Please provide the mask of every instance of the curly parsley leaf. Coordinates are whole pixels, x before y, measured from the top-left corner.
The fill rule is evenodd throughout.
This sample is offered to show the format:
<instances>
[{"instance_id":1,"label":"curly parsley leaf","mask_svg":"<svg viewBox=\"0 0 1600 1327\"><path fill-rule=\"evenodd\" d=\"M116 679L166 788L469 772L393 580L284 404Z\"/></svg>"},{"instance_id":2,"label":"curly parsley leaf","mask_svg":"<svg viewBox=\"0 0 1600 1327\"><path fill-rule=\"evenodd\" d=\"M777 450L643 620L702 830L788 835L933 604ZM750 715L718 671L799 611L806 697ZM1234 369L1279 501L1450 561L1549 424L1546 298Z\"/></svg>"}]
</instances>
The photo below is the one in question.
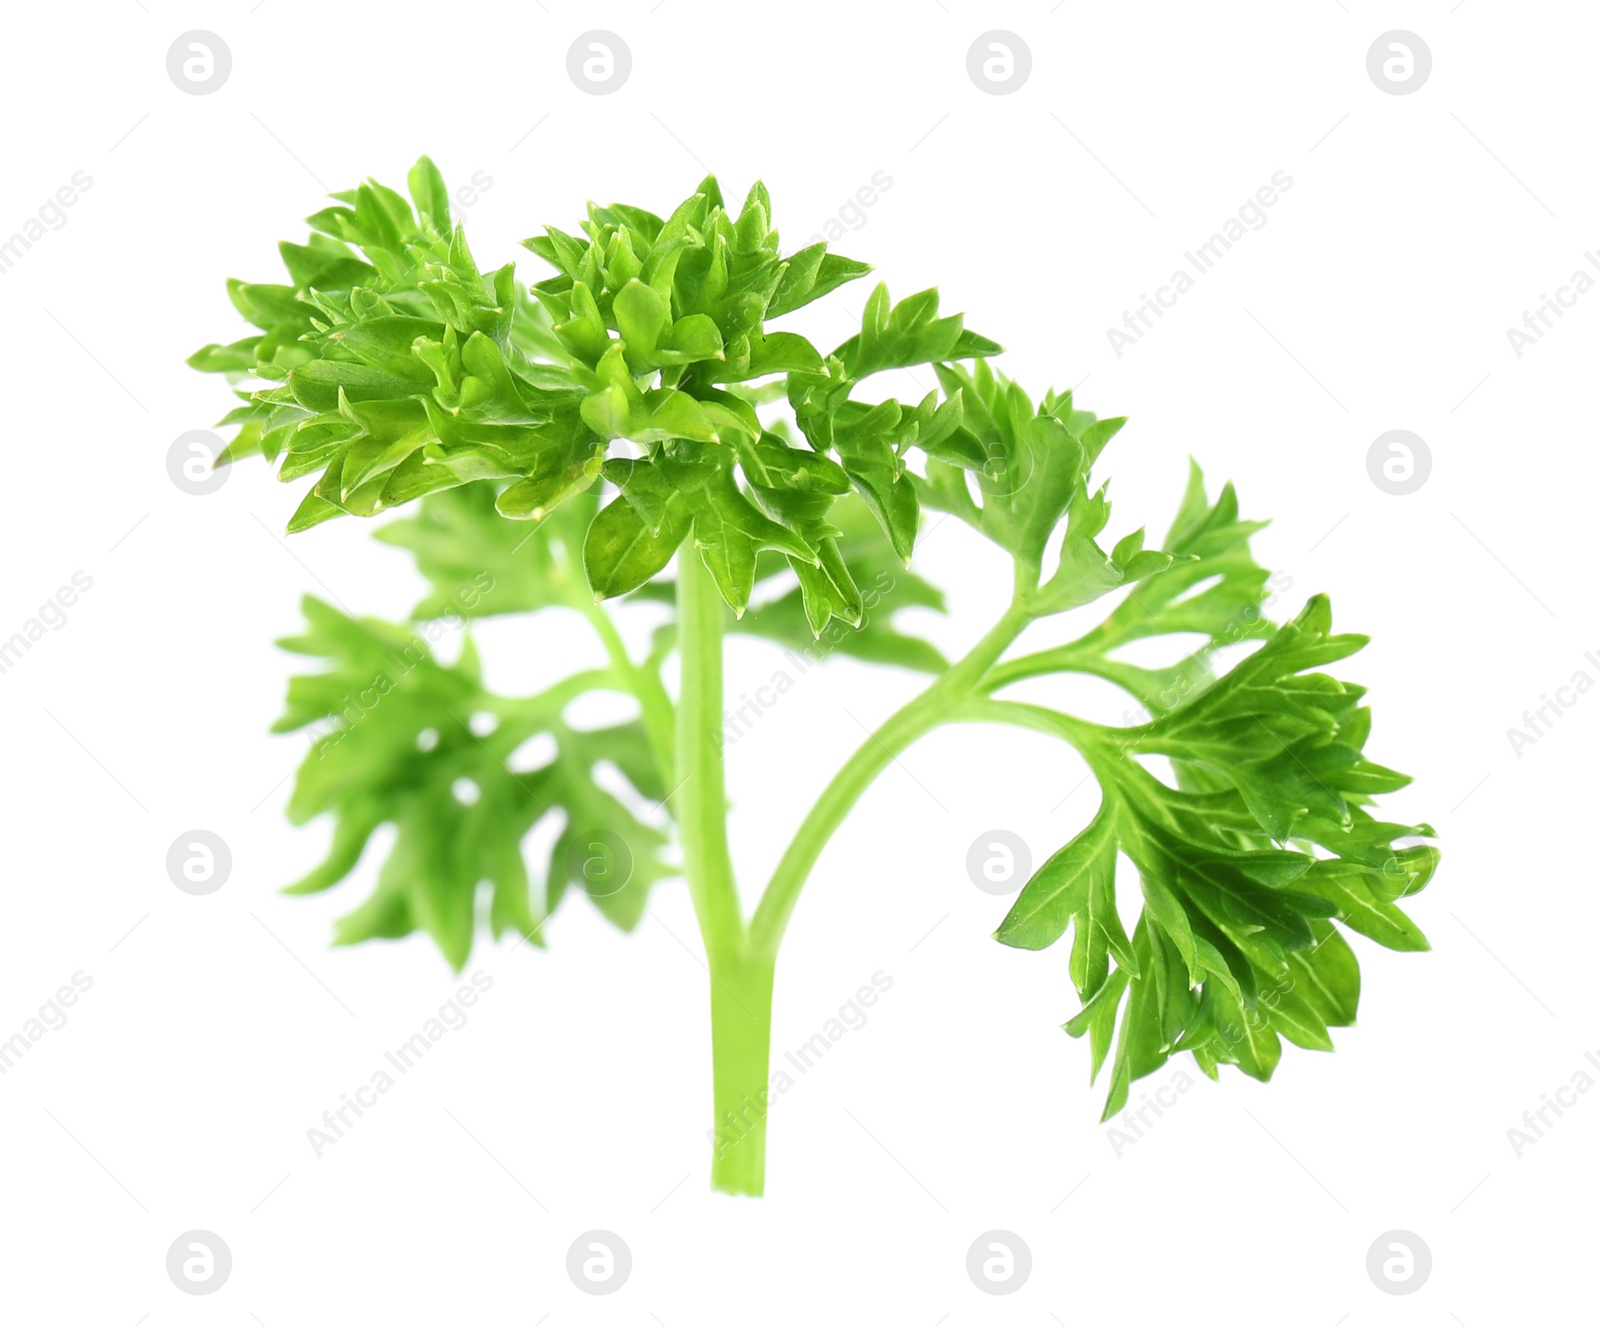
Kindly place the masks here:
<instances>
[{"instance_id":1,"label":"curly parsley leaf","mask_svg":"<svg viewBox=\"0 0 1600 1327\"><path fill-rule=\"evenodd\" d=\"M482 272L445 207L449 193L426 157L409 175L410 198L370 181L309 220L315 232L306 245L282 245L289 284L230 283L234 304L261 334L198 351L190 362L199 369L263 381L224 422L240 426L223 459L259 454L278 464L280 480L319 476L289 524L297 532L344 514L369 515L462 485L499 480L495 506L503 517L539 521L591 488L603 467L632 470L621 497L588 514L583 560L598 598L629 594L660 574L687 539L737 614L747 606L761 552L774 549L792 560L814 639L835 619L860 624L862 596L837 547L831 506L852 489L866 502L903 565L910 558L921 511L905 462L913 444L936 449L956 425L960 408L931 396L915 406L852 399L857 383L884 369L992 354L998 345L965 329L961 315L939 315L936 291L924 291L892 306L881 285L868 300L861 331L825 357L806 337L766 325L869 270L816 244L784 257L761 184L733 211L710 177L666 219L637 206L591 206L577 236L552 226L524 243L557 273L521 292L511 265ZM765 427L754 406L776 394L789 397L810 449L795 448Z\"/></svg>"},{"instance_id":2,"label":"curly parsley leaf","mask_svg":"<svg viewBox=\"0 0 1600 1327\"><path fill-rule=\"evenodd\" d=\"M1426 949L1426 940L1397 902L1427 884L1439 860L1435 847L1399 840L1433 837L1429 826L1382 823L1367 810L1373 797L1410 781L1363 756L1371 721L1362 690L1318 670L1360 650L1364 637L1333 634L1327 600L1316 596L1301 613L1197 697L1136 728L1087 730L1075 721L1040 710L1041 719L1083 745L1104 797L1094 820L1034 872L996 934L1015 947L1043 949L1073 929L1070 971L1084 1008L1066 1027L1075 1036L1089 1034L1095 1073L1106 1057L1121 1009L1106 1118L1124 1107L1130 1084L1186 1050L1211 1077L1223 1063L1265 1080L1278 1063L1281 1038L1308 1049L1332 1050L1328 1028L1352 1023L1359 989L1355 961L1338 928L1350 929L1394 950ZM1115 909L1114 872L1119 853L1137 868L1144 905L1131 939L1123 931ZM1163 755L1206 778L1165 784L1131 756Z\"/></svg>"},{"instance_id":3,"label":"curly parsley leaf","mask_svg":"<svg viewBox=\"0 0 1600 1327\"><path fill-rule=\"evenodd\" d=\"M562 716L567 703L586 692L611 685L604 673L578 674L534 697L515 700L484 689L470 639L456 665L440 664L423 634L373 619L354 619L310 596L305 599L306 632L280 642L289 651L330 661L328 670L291 679L287 709L274 731L317 730L299 771L288 810L297 825L326 814L335 818L328 858L289 889L300 894L330 888L352 872L379 825L394 825L395 837L370 898L337 924L337 944L426 931L457 970L471 953L481 885L489 888L488 923L495 938L509 931L542 944L540 930L570 886L584 891L610 920L627 931L638 925L652 885L673 873L661 856L667 837L600 782L596 772L603 762L623 772L641 798L658 802L666 796L638 722L592 731L575 731ZM530 875L522 845L539 821L555 814L565 823L539 880ZM517 751L541 733L555 742L555 758L536 770L518 767Z\"/></svg>"}]
</instances>

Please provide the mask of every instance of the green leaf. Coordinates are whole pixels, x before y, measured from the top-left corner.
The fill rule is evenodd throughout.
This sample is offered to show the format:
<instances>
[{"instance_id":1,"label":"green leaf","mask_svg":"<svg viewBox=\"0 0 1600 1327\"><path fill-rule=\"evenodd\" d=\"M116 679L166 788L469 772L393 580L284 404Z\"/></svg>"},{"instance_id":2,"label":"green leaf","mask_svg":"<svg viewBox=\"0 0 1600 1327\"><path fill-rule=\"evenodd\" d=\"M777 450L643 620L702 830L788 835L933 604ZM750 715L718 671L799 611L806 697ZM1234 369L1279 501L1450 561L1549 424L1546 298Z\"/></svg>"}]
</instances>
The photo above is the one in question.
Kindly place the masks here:
<instances>
[{"instance_id":1,"label":"green leaf","mask_svg":"<svg viewBox=\"0 0 1600 1327\"><path fill-rule=\"evenodd\" d=\"M311 750L298 771L288 813L297 824L328 814L335 818L330 850L324 861L289 888L300 893L330 889L353 870L380 824L393 824L396 834L370 899L337 923L336 944L428 932L454 969L461 970L472 950L480 885L490 890L490 929L496 937L509 931L543 944L542 926L573 879L582 884L601 911L625 930L637 924L651 885L670 874L660 855L666 839L595 782L593 768L602 759L639 771L637 756L615 757L645 745L637 723L592 733L572 731L561 718L566 703L587 689L581 676L526 701L499 696L484 689L470 647L453 667L438 663L428 634L370 619L353 619L310 597L306 600L307 631L280 643L292 652L329 660L329 670L292 678L286 712L274 730L316 729ZM541 819L563 815L567 825L540 882L530 875L522 845ZM558 754L552 765L523 774L511 764L517 749L538 733L554 737ZM586 855L596 843L611 854L612 874L602 880ZM646 795L660 787L654 773L640 776ZM493 721L486 732L474 722L485 715Z\"/></svg>"},{"instance_id":2,"label":"green leaf","mask_svg":"<svg viewBox=\"0 0 1600 1327\"><path fill-rule=\"evenodd\" d=\"M1355 864L1337 860L1318 863L1312 868L1307 885L1339 905L1339 919L1350 928L1388 948L1403 951L1426 951L1430 946L1417 925L1395 905L1376 892L1370 882L1373 872Z\"/></svg>"},{"instance_id":3,"label":"green leaf","mask_svg":"<svg viewBox=\"0 0 1600 1327\"><path fill-rule=\"evenodd\" d=\"M759 512L739 491L729 472L721 470L704 491L704 499L695 508L693 523L695 544L729 606L740 616L748 603L754 580L756 554L768 548L817 565L819 558L799 536Z\"/></svg>"},{"instance_id":4,"label":"green leaf","mask_svg":"<svg viewBox=\"0 0 1600 1327\"><path fill-rule=\"evenodd\" d=\"M676 492L669 500L661 526L653 532L632 504L620 496L600 511L589 527L583 546L584 567L597 601L632 592L665 568L689 531L692 517L688 499Z\"/></svg>"},{"instance_id":5,"label":"green leaf","mask_svg":"<svg viewBox=\"0 0 1600 1327\"><path fill-rule=\"evenodd\" d=\"M1085 1008L1067 1029L1093 1032L1103 1047L1113 1016L1103 992L1114 971L1126 971L1126 999L1106 1111L1120 1110L1132 1082L1163 1064L1174 1049L1191 1050L1207 1074L1228 1063L1263 1081L1276 1069L1284 1040L1305 1049L1332 1050L1331 1027L1353 1024L1359 995L1357 962L1335 927L1347 928L1394 950L1426 950L1422 933L1396 902L1428 884L1439 857L1432 845L1397 846L1396 839L1431 834L1427 827L1380 822L1364 810L1372 795L1404 782L1360 754L1371 726L1359 689L1316 670L1360 650L1363 637L1334 634L1327 600L1315 596L1301 614L1199 694L1140 726L1109 730L1037 709L1038 724L1058 729L1084 751L1105 798L1091 825L1048 859L1022 891L996 938L1028 949L1050 945L1073 926L1072 974ZM1098 933L1092 904L1098 890L1110 894L1118 852L1130 859L1140 875L1144 906L1129 955ZM1175 759L1175 781L1166 783L1131 757L1137 752ZM1143 552L1132 535L1120 543L1116 555L1130 563ZM1069 647L1063 656L1074 668L1083 662ZM1115 918L1113 898L1099 915Z\"/></svg>"},{"instance_id":6,"label":"green leaf","mask_svg":"<svg viewBox=\"0 0 1600 1327\"><path fill-rule=\"evenodd\" d=\"M767 311L768 318L775 318L804 306L872 270L871 265L825 251L826 245L819 243L790 256Z\"/></svg>"},{"instance_id":7,"label":"green leaf","mask_svg":"<svg viewBox=\"0 0 1600 1327\"><path fill-rule=\"evenodd\" d=\"M756 581L793 587L764 599L732 624L735 630L762 636L781 644L806 669L835 653L867 662L936 674L948 668L948 661L934 645L903 628L896 620L902 610L918 608L942 613L945 599L937 589L905 567L863 503L853 497L834 502L828 512L828 524L838 535L817 541L818 552L847 581L848 591L839 591L824 571L798 559L783 559L769 553L757 561ZM852 594L860 607L859 625L850 625L847 617L816 622L807 603L806 577L823 586L831 604Z\"/></svg>"},{"instance_id":8,"label":"green leaf","mask_svg":"<svg viewBox=\"0 0 1600 1327\"><path fill-rule=\"evenodd\" d=\"M880 284L869 298L862 317L862 331L839 346L834 353L855 380L889 369L981 357L1000 352L998 344L964 330L962 315L937 318L938 295L932 288L909 297L891 308L886 285Z\"/></svg>"},{"instance_id":9,"label":"green leaf","mask_svg":"<svg viewBox=\"0 0 1600 1327\"><path fill-rule=\"evenodd\" d=\"M419 217L439 235L447 234L451 231L450 204L448 190L441 175L431 159L424 155L413 166L408 175L408 187Z\"/></svg>"},{"instance_id":10,"label":"green leaf","mask_svg":"<svg viewBox=\"0 0 1600 1327\"><path fill-rule=\"evenodd\" d=\"M668 302L650 287L634 278L616 295L613 305L615 319L623 340L629 367L634 373L643 373L655 365L655 353L658 343L671 324L671 312Z\"/></svg>"},{"instance_id":11,"label":"green leaf","mask_svg":"<svg viewBox=\"0 0 1600 1327\"><path fill-rule=\"evenodd\" d=\"M414 619L471 618L529 612L591 596L580 569L583 536L598 505L592 493L584 493L535 526L499 513L494 483L478 482L429 495L407 519L389 522L374 533L380 541L411 551L418 570L430 584L430 592L412 609Z\"/></svg>"},{"instance_id":12,"label":"green leaf","mask_svg":"<svg viewBox=\"0 0 1600 1327\"><path fill-rule=\"evenodd\" d=\"M1120 923L1093 915L1091 900L1106 897L1115 866L1116 842L1113 807L1108 803L1103 806L1086 829L1053 854L1029 879L995 935L1003 943L1024 949L1042 949L1056 942L1076 918L1085 927L1114 925L1120 937Z\"/></svg>"}]
</instances>

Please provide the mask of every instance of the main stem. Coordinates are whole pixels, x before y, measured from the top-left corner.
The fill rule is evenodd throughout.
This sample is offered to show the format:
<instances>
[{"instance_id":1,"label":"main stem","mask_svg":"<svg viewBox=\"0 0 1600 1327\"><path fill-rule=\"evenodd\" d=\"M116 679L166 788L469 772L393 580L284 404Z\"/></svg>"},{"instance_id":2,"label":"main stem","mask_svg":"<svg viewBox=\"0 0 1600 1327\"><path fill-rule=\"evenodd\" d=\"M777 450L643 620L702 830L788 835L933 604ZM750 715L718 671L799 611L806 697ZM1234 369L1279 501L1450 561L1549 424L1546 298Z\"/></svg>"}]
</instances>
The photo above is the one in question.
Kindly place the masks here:
<instances>
[{"instance_id":1,"label":"main stem","mask_svg":"<svg viewBox=\"0 0 1600 1327\"><path fill-rule=\"evenodd\" d=\"M714 1113L712 1187L727 1193L760 1195L764 1186L767 1091L774 956L749 954L727 839L727 803L722 745L724 605L714 582L693 548L685 548L679 556L678 593L681 680L676 733L676 813L683 850L685 874L704 942L710 974L713 1056Z\"/></svg>"},{"instance_id":2,"label":"main stem","mask_svg":"<svg viewBox=\"0 0 1600 1327\"><path fill-rule=\"evenodd\" d=\"M725 1193L755 1196L763 1194L766 1146L771 1015L774 965L765 959L747 959L713 968L711 990L714 1104L712 1188Z\"/></svg>"},{"instance_id":3,"label":"main stem","mask_svg":"<svg viewBox=\"0 0 1600 1327\"><path fill-rule=\"evenodd\" d=\"M727 837L727 803L721 738L724 607L714 582L693 550L680 553L677 585L681 676L676 732L674 805L684 852L685 874L705 945L711 980L714 1100L712 1188L734 1194L761 1195L764 1184L772 994L777 950L801 889L830 837L874 778L921 735L960 714L986 674L1031 618L1021 595L976 646L874 734L827 787L784 854L747 930L737 896Z\"/></svg>"}]
</instances>

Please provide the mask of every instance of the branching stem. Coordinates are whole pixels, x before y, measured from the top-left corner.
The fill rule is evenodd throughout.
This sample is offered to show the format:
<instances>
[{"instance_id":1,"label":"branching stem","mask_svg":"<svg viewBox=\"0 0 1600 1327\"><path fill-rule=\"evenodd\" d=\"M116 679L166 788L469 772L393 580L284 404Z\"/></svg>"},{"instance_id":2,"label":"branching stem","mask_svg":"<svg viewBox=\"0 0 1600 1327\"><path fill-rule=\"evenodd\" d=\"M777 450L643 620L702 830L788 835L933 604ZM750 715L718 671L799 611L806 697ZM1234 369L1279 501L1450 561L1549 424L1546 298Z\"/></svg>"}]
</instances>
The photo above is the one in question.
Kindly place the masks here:
<instances>
[{"instance_id":1,"label":"branching stem","mask_svg":"<svg viewBox=\"0 0 1600 1327\"><path fill-rule=\"evenodd\" d=\"M669 790L675 786L676 740L674 707L656 669L648 663L636 663L628 652L610 616L604 608L588 599L575 598L574 605L593 626L607 653L609 660L628 690L639 701L643 725L663 786Z\"/></svg>"},{"instance_id":2,"label":"branching stem","mask_svg":"<svg viewBox=\"0 0 1600 1327\"><path fill-rule=\"evenodd\" d=\"M882 771L919 738L949 720L962 708L989 670L1031 619L1025 609L1014 603L972 650L872 733L833 778L809 812L782 857L751 921L749 943L752 952L774 958L799 894L826 845L860 797Z\"/></svg>"}]
</instances>

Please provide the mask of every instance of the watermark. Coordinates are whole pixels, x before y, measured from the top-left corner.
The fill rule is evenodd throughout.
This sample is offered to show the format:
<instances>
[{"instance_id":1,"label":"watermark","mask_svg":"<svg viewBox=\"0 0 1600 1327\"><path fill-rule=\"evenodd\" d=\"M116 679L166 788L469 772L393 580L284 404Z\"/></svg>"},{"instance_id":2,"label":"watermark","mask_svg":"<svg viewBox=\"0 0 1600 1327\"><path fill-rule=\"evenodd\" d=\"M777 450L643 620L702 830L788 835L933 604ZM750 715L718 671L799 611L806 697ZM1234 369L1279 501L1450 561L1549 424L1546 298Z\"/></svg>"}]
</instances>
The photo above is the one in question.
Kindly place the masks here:
<instances>
[{"instance_id":1,"label":"watermark","mask_svg":"<svg viewBox=\"0 0 1600 1327\"><path fill-rule=\"evenodd\" d=\"M1382 91L1392 95L1406 95L1420 89L1430 76L1432 65L1431 49L1420 36L1405 30L1391 30L1376 38L1367 51L1366 66L1370 80Z\"/></svg>"},{"instance_id":2,"label":"watermark","mask_svg":"<svg viewBox=\"0 0 1600 1327\"><path fill-rule=\"evenodd\" d=\"M205 429L194 429L179 435L169 447L166 458L166 467L172 483L182 491L191 495L205 495L220 489L229 477L232 466L218 466L217 460L227 446L217 433Z\"/></svg>"},{"instance_id":3,"label":"watermark","mask_svg":"<svg viewBox=\"0 0 1600 1327\"><path fill-rule=\"evenodd\" d=\"M469 210L479 202L483 195L491 191L495 184L495 180L486 170L478 169L473 172L468 180L457 186L451 195L459 211Z\"/></svg>"},{"instance_id":4,"label":"watermark","mask_svg":"<svg viewBox=\"0 0 1600 1327\"><path fill-rule=\"evenodd\" d=\"M1020 89L1027 81L1031 72L1031 52L1026 42L1015 33L1004 30L991 30L980 35L970 44L966 59L966 67L970 79L979 90L992 95L1007 95Z\"/></svg>"},{"instance_id":5,"label":"watermark","mask_svg":"<svg viewBox=\"0 0 1600 1327\"><path fill-rule=\"evenodd\" d=\"M630 882L634 871L635 856L632 848L624 837L614 831L601 829L576 836L566 854L568 878L580 880L589 896L594 899L609 897L618 893Z\"/></svg>"},{"instance_id":6,"label":"watermark","mask_svg":"<svg viewBox=\"0 0 1600 1327\"><path fill-rule=\"evenodd\" d=\"M385 1067L379 1067L352 1092L342 1093L340 1104L322 1112L321 1127L313 1126L306 1130L306 1136L316 1158L320 1160L326 1150L345 1138L368 1110L372 1109L449 1034L465 1026L468 1021L468 1011L494 986L493 977L480 969L470 974L468 981L409 1037L394 1049L383 1052Z\"/></svg>"},{"instance_id":7,"label":"watermark","mask_svg":"<svg viewBox=\"0 0 1600 1327\"><path fill-rule=\"evenodd\" d=\"M712 733L712 740L721 750L726 750L751 731L798 683L799 679L826 660L839 646L868 624L868 616L896 586L894 576L886 569L862 592L863 612L861 628L852 627L839 618L831 618L814 645L783 652L784 666L774 671L765 683L756 687L753 693L741 693L738 705L724 710L720 729Z\"/></svg>"},{"instance_id":8,"label":"watermark","mask_svg":"<svg viewBox=\"0 0 1600 1327\"><path fill-rule=\"evenodd\" d=\"M980 1291L993 1295L1010 1294L1021 1288L1030 1276L1032 1266L1031 1249L1020 1236L1007 1230L997 1229L980 1234L973 1242L967 1251L966 1264L969 1277Z\"/></svg>"},{"instance_id":9,"label":"watermark","mask_svg":"<svg viewBox=\"0 0 1600 1327\"><path fill-rule=\"evenodd\" d=\"M216 892L225 884L231 873L231 850L220 836L209 830L195 829L179 835L170 846L166 858L168 877L178 889L190 895L203 896Z\"/></svg>"},{"instance_id":10,"label":"watermark","mask_svg":"<svg viewBox=\"0 0 1600 1327\"><path fill-rule=\"evenodd\" d=\"M67 584L62 585L42 603L36 613L23 622L20 627L7 638L0 639L0 675L9 672L34 646L45 638L48 632L62 630L69 621L68 610L76 606L79 597L94 587L93 577L81 569L72 573Z\"/></svg>"},{"instance_id":11,"label":"watermark","mask_svg":"<svg viewBox=\"0 0 1600 1327\"><path fill-rule=\"evenodd\" d=\"M1235 1049L1244 1039L1247 1032L1270 1026L1269 1017L1283 996L1291 992L1297 984L1291 970L1287 968L1277 975L1270 989L1258 990L1254 1004L1241 1005L1245 1028L1231 1021L1219 1025L1214 1035L1199 1046L1187 1045L1183 1048L1195 1052L1204 1052L1220 1063L1234 1063L1237 1058ZM1323 941L1305 955L1308 961ZM1395 862L1392 857L1384 869L1388 871ZM1330 936L1338 932L1330 931Z\"/></svg>"},{"instance_id":12,"label":"watermark","mask_svg":"<svg viewBox=\"0 0 1600 1327\"><path fill-rule=\"evenodd\" d=\"M631 1250L624 1240L614 1232L599 1229L586 1232L575 1239L567 1251L566 1264L568 1276L579 1290L591 1295L607 1295L619 1290L631 1274L632 1266Z\"/></svg>"},{"instance_id":13,"label":"watermark","mask_svg":"<svg viewBox=\"0 0 1600 1327\"><path fill-rule=\"evenodd\" d=\"M81 169L74 172L66 184L59 187L7 238L0 240L0 275L6 275L26 252L45 239L50 232L64 229L69 219L67 209L73 207L84 193L93 188L94 181L87 171Z\"/></svg>"},{"instance_id":14,"label":"watermark","mask_svg":"<svg viewBox=\"0 0 1600 1327\"><path fill-rule=\"evenodd\" d=\"M309 735L319 758L323 758L365 717L374 711L389 694L420 665L435 662L432 647L451 634L466 629L467 618L453 609L422 624L404 645L390 651L396 665L394 669L376 673L365 687L341 697L337 712L312 727ZM496 586L496 579L487 572L478 572L470 584L452 592L452 598L464 611L474 609ZM437 745L438 733L428 729L432 740L417 739L420 749L427 751Z\"/></svg>"},{"instance_id":15,"label":"watermark","mask_svg":"<svg viewBox=\"0 0 1600 1327\"><path fill-rule=\"evenodd\" d=\"M1002 829L989 831L979 835L970 846L966 859L968 875L974 885L985 893L998 896L1015 894L1032 875L1031 853L1025 840L1014 832Z\"/></svg>"},{"instance_id":16,"label":"watermark","mask_svg":"<svg viewBox=\"0 0 1600 1327\"><path fill-rule=\"evenodd\" d=\"M867 212L881 201L882 195L892 189L895 180L883 168L872 173L868 183L861 186L824 222L820 230L809 238L805 247L824 242L833 243L843 238L847 231L860 231L868 222Z\"/></svg>"},{"instance_id":17,"label":"watermark","mask_svg":"<svg viewBox=\"0 0 1600 1327\"><path fill-rule=\"evenodd\" d=\"M1516 1158L1520 1160L1528 1148L1537 1144L1563 1118L1566 1111L1575 1107L1596 1084L1596 1078L1588 1071L1592 1069L1600 1075L1600 1057L1593 1050L1584 1052L1588 1068L1580 1067L1572 1073L1568 1081L1557 1087L1553 1093L1542 1093L1540 1105L1524 1112L1521 1118L1522 1127L1514 1126L1507 1129L1506 1136Z\"/></svg>"},{"instance_id":18,"label":"watermark","mask_svg":"<svg viewBox=\"0 0 1600 1327\"><path fill-rule=\"evenodd\" d=\"M1572 674L1567 683L1556 687L1553 696L1542 692L1540 705L1522 711L1522 726L1512 725L1505 731L1512 750L1518 759L1522 758L1525 750L1551 734L1557 725L1595 685L1594 677L1585 669L1580 667ZM1600 673L1600 659L1593 650L1584 654L1585 662Z\"/></svg>"},{"instance_id":19,"label":"watermark","mask_svg":"<svg viewBox=\"0 0 1600 1327\"><path fill-rule=\"evenodd\" d=\"M1432 1261L1430 1248L1420 1236L1405 1230L1391 1230L1377 1237L1369 1248L1366 1259L1368 1275L1378 1289L1390 1295L1407 1295L1421 1289L1431 1273Z\"/></svg>"},{"instance_id":20,"label":"watermark","mask_svg":"<svg viewBox=\"0 0 1600 1327\"><path fill-rule=\"evenodd\" d=\"M893 977L881 969L872 974L869 985L862 985L819 1030L793 1050L784 1052L783 1060L795 1070L794 1075L780 1066L755 1102L746 1097L742 1113L730 1108L724 1112L724 1118L706 1133L719 1159L765 1118L774 1100L788 1092L851 1032L864 1028L868 1021L867 1013L894 985Z\"/></svg>"},{"instance_id":21,"label":"watermark","mask_svg":"<svg viewBox=\"0 0 1600 1327\"><path fill-rule=\"evenodd\" d=\"M1137 345L1166 313L1176 307L1182 297L1197 287L1199 278L1208 275L1226 255L1251 232L1264 229L1270 219L1268 213L1295 184L1286 170L1279 169L1226 219L1217 231L1182 256L1189 268L1177 267L1167 282L1157 288L1154 297L1141 293L1138 304L1131 310L1124 311L1121 327L1109 326L1105 333L1116 358L1121 359L1125 351Z\"/></svg>"},{"instance_id":22,"label":"watermark","mask_svg":"<svg viewBox=\"0 0 1600 1327\"><path fill-rule=\"evenodd\" d=\"M221 1288L231 1274L232 1258L230 1249L221 1237L209 1231L197 1229L186 1232L175 1239L166 1254L166 1267L170 1280L183 1292L192 1295L210 1294Z\"/></svg>"},{"instance_id":23,"label":"watermark","mask_svg":"<svg viewBox=\"0 0 1600 1327\"><path fill-rule=\"evenodd\" d=\"M1169 1082L1141 1095L1141 1103L1137 1106L1128 1106L1105 1131L1116 1159L1120 1160L1128 1149L1146 1137L1168 1110L1176 1106L1180 1097L1188 1092L1194 1085L1194 1080L1185 1069L1178 1069Z\"/></svg>"},{"instance_id":24,"label":"watermark","mask_svg":"<svg viewBox=\"0 0 1600 1327\"><path fill-rule=\"evenodd\" d=\"M69 1022L67 1013L94 984L92 976L80 969L72 974L68 983L62 985L39 1007L37 1014L26 1019L18 1031L0 1041L0 1076L13 1070L30 1049L44 1038L47 1033L60 1030Z\"/></svg>"},{"instance_id":25,"label":"watermark","mask_svg":"<svg viewBox=\"0 0 1600 1327\"><path fill-rule=\"evenodd\" d=\"M1168 713L1186 703L1215 679L1211 661L1222 650L1258 636L1267 612L1281 596L1288 593L1295 585L1292 576L1284 571L1275 571L1268 576L1258 603L1247 606L1218 632L1208 644L1184 661L1184 665L1162 689L1150 698L1160 713ZM1152 721L1151 707L1141 705L1125 709L1121 717L1124 725L1139 726Z\"/></svg>"},{"instance_id":26,"label":"watermark","mask_svg":"<svg viewBox=\"0 0 1600 1327\"><path fill-rule=\"evenodd\" d=\"M625 41L617 34L604 30L591 30L576 37L567 52L566 65L569 78L579 90L592 95L605 95L615 92L625 84L631 72L631 52Z\"/></svg>"},{"instance_id":27,"label":"watermark","mask_svg":"<svg viewBox=\"0 0 1600 1327\"><path fill-rule=\"evenodd\" d=\"M1381 434L1370 445L1366 458L1367 471L1373 484L1385 493L1396 496L1408 495L1420 489L1431 475L1431 452L1427 444L1418 434L1397 428Z\"/></svg>"},{"instance_id":28,"label":"watermark","mask_svg":"<svg viewBox=\"0 0 1600 1327\"><path fill-rule=\"evenodd\" d=\"M1527 350L1539 344L1559 319L1564 318L1565 312L1575 307L1579 299L1597 287L1596 277L1578 267L1566 283L1557 287L1554 297L1541 293L1533 309L1523 311L1521 328L1513 326L1506 329L1507 340L1515 357L1521 359ZM1600 272L1600 255L1591 249L1582 255L1589 265Z\"/></svg>"},{"instance_id":29,"label":"watermark","mask_svg":"<svg viewBox=\"0 0 1600 1327\"><path fill-rule=\"evenodd\" d=\"M192 30L179 35L168 49L166 63L169 79L182 91L191 95L207 95L220 89L228 80L232 65L231 49L220 36L205 30Z\"/></svg>"}]
</instances>

